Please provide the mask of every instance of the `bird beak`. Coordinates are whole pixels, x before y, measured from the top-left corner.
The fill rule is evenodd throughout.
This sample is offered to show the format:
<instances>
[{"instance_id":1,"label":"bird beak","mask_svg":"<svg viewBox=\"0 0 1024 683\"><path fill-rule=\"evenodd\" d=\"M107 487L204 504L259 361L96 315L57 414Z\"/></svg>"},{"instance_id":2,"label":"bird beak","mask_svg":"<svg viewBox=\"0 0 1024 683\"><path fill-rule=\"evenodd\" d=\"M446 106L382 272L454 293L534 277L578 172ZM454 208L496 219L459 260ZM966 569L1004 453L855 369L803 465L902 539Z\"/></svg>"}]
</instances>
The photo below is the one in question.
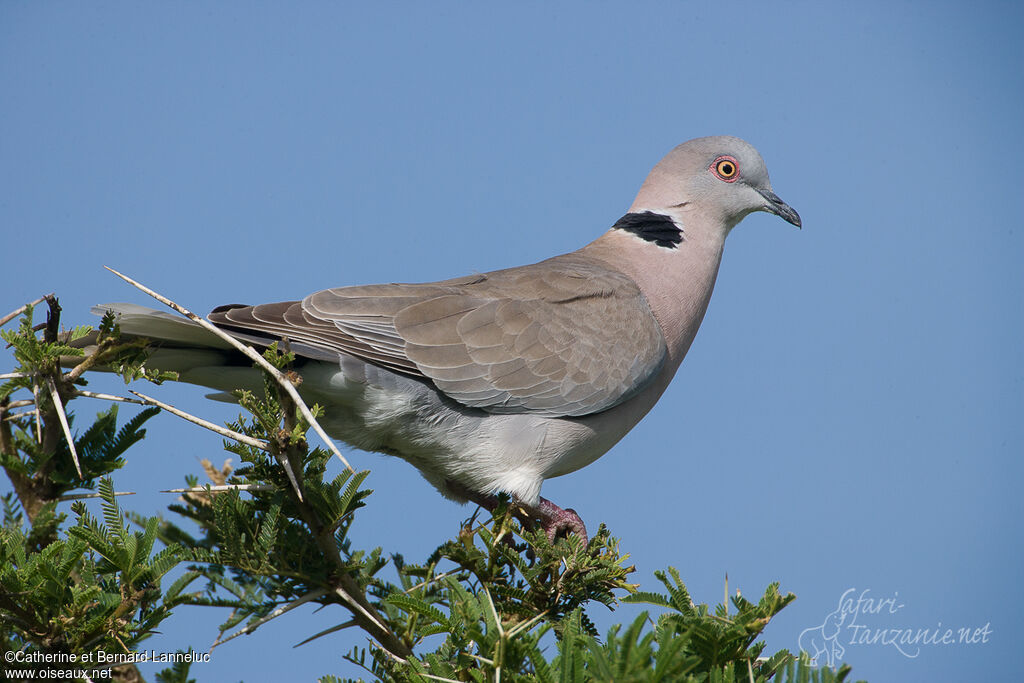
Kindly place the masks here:
<instances>
[{"instance_id":1,"label":"bird beak","mask_svg":"<svg viewBox=\"0 0 1024 683\"><path fill-rule=\"evenodd\" d=\"M799 228L802 227L800 216L793 208L788 205L769 189L757 189L757 191L767 202L764 210L779 216L788 222Z\"/></svg>"}]
</instances>

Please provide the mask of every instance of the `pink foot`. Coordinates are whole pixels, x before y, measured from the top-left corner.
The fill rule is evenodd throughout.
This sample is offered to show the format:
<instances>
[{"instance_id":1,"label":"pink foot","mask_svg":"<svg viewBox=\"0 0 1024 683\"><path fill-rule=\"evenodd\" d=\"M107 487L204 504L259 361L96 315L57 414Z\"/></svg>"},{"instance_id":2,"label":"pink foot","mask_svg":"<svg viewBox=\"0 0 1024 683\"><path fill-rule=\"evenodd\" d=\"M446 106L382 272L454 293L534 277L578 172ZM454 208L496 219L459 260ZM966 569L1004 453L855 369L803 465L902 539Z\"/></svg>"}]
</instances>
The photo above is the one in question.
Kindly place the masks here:
<instances>
[{"instance_id":1,"label":"pink foot","mask_svg":"<svg viewBox=\"0 0 1024 683\"><path fill-rule=\"evenodd\" d=\"M584 522L572 508L563 509L549 500L542 497L536 511L541 520L542 525L550 541L554 541L560 534L572 532L582 539L585 545L588 541L588 537Z\"/></svg>"},{"instance_id":2,"label":"pink foot","mask_svg":"<svg viewBox=\"0 0 1024 683\"><path fill-rule=\"evenodd\" d=\"M531 529L538 519L549 539L553 541L560 535L566 535L571 532L581 538L585 545L588 541L588 536L584 522L573 509L563 509L546 498L541 497L538 507L529 506L519 503L520 509L527 514L514 513L517 518L527 527ZM497 504L497 498L492 495L478 494L449 480L448 485L473 502L492 512Z\"/></svg>"}]
</instances>

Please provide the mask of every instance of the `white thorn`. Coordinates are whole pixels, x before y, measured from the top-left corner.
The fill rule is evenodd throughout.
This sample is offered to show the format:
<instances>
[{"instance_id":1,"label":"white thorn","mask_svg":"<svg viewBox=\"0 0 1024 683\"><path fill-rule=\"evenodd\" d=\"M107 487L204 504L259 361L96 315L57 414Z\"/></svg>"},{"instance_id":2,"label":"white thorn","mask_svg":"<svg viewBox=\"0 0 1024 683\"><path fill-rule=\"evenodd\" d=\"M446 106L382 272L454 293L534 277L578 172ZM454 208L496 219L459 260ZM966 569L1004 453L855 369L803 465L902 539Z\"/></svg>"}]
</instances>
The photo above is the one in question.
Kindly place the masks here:
<instances>
[{"instance_id":1,"label":"white thorn","mask_svg":"<svg viewBox=\"0 0 1024 683\"><path fill-rule=\"evenodd\" d=\"M115 395L94 392L83 390L77 390L75 395L98 399L143 405L147 404L144 401Z\"/></svg>"},{"instance_id":2,"label":"white thorn","mask_svg":"<svg viewBox=\"0 0 1024 683\"><path fill-rule=\"evenodd\" d=\"M215 432L225 437L264 451L269 451L269 446L266 442L232 430L225 428L176 408L171 405L135 391L129 391L142 399L142 403L156 406L197 425Z\"/></svg>"},{"instance_id":3,"label":"white thorn","mask_svg":"<svg viewBox=\"0 0 1024 683\"><path fill-rule=\"evenodd\" d=\"M98 493L89 493L85 494L67 494L56 499L59 502L96 498L102 497L102 494ZM136 492L115 492L114 496L136 495Z\"/></svg>"},{"instance_id":4,"label":"white thorn","mask_svg":"<svg viewBox=\"0 0 1024 683\"><path fill-rule=\"evenodd\" d=\"M67 443L77 472L80 479L84 479L78 456L70 430L65 411L55 384L52 378L48 378L47 381Z\"/></svg>"},{"instance_id":5,"label":"white thorn","mask_svg":"<svg viewBox=\"0 0 1024 683\"><path fill-rule=\"evenodd\" d=\"M291 382L276 368L250 346L243 344L211 323L174 302L123 274L107 266L103 267L135 287L180 313L230 344L236 349L244 354L273 376L295 402L303 416L336 457L338 457L348 470L354 473L356 472L344 457L330 438L323 430Z\"/></svg>"},{"instance_id":6,"label":"white thorn","mask_svg":"<svg viewBox=\"0 0 1024 683\"><path fill-rule=\"evenodd\" d=\"M180 488L165 490L160 490L161 493L196 493L219 492L234 490L249 491L266 491L275 490L276 487L270 485L260 484L230 484L228 485L206 485L201 487L185 488Z\"/></svg>"},{"instance_id":7,"label":"white thorn","mask_svg":"<svg viewBox=\"0 0 1024 683\"><path fill-rule=\"evenodd\" d=\"M29 306L33 306L40 304L48 298L53 296L52 292L51 294L38 299L22 306L1 318L0 319L0 326L4 325L11 320L25 312Z\"/></svg>"},{"instance_id":8,"label":"white thorn","mask_svg":"<svg viewBox=\"0 0 1024 683\"><path fill-rule=\"evenodd\" d=\"M306 594L295 600L278 608L266 616L251 624L246 625L245 627L225 638L218 638L210 648L210 653L218 646L240 636L251 632L260 626L281 615L312 600L314 600L327 594L326 589L319 589Z\"/></svg>"}]
</instances>

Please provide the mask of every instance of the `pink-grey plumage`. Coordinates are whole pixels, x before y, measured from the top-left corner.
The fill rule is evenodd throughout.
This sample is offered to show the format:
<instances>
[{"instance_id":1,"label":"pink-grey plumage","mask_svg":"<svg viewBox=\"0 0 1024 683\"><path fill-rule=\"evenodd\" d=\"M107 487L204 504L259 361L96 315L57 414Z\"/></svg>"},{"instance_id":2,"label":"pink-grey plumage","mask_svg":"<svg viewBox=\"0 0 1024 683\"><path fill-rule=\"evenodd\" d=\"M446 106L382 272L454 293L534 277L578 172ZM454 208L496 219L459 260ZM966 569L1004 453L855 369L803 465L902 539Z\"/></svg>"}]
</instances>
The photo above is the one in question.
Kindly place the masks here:
<instances>
[{"instance_id":1,"label":"pink-grey plumage","mask_svg":"<svg viewBox=\"0 0 1024 683\"><path fill-rule=\"evenodd\" d=\"M327 409L322 424L331 435L354 446L405 458L447 497L490 505L496 493L508 493L543 523L551 535L562 529L587 534L580 517L539 497L542 480L577 470L604 454L646 414L665 390L692 342L710 300L726 236L741 219L753 211L770 211L799 226L799 215L773 193L762 158L750 144L731 136L694 139L675 148L648 175L628 213L598 239L574 252L529 265L432 283L364 285L323 290L296 301L251 306L225 305L211 312L210 320L233 335L260 344L284 337L303 359L301 392ZM224 342L186 320L133 305L113 304L97 308L120 312L122 331L154 338L160 345L148 361L151 366L180 372L182 380L225 391L255 384L256 372L228 362Z\"/></svg>"}]
</instances>

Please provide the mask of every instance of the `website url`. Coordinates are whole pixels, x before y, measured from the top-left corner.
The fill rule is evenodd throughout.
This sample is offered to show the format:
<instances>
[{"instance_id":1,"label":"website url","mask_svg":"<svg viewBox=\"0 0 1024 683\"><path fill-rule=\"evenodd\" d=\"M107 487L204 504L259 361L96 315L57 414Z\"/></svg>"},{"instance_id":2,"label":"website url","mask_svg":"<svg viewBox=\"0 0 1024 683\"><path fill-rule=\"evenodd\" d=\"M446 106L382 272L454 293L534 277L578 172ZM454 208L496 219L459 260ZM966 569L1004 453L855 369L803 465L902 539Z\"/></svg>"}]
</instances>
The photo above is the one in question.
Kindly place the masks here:
<instances>
[{"instance_id":1,"label":"website url","mask_svg":"<svg viewBox=\"0 0 1024 683\"><path fill-rule=\"evenodd\" d=\"M4 672L5 680L77 680L86 679L94 681L112 679L112 672L111 668L95 669L57 669L28 669L8 670Z\"/></svg>"}]
</instances>

